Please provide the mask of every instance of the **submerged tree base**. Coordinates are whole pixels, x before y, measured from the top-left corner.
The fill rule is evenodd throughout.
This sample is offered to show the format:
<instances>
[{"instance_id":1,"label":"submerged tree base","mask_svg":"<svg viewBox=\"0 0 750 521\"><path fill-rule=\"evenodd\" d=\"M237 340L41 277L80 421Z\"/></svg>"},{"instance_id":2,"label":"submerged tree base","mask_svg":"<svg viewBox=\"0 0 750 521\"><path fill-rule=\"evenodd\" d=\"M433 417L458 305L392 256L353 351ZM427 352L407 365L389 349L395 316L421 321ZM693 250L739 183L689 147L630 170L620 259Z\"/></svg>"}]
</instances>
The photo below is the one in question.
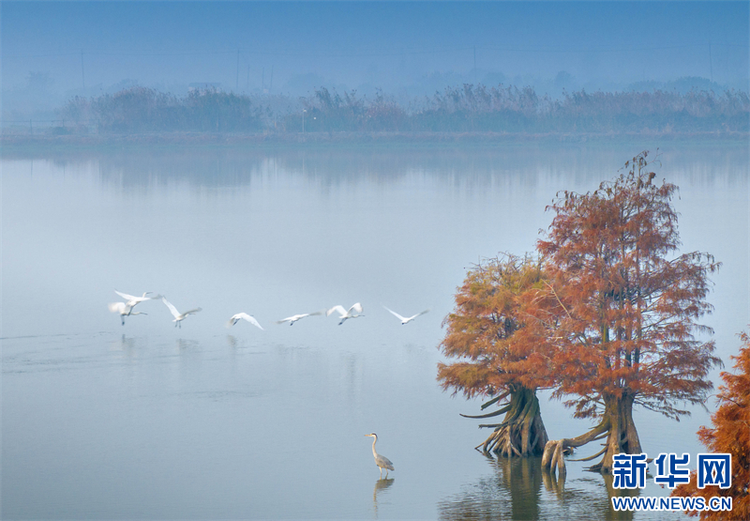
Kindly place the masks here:
<instances>
[{"instance_id":1,"label":"submerged tree base","mask_svg":"<svg viewBox=\"0 0 750 521\"><path fill-rule=\"evenodd\" d=\"M483 408L509 395L509 402L498 410L485 415L475 416L461 415L470 418L487 418L505 414L504 422L498 424L484 424L479 426L494 429L491 435L481 444L474 448L487 453L492 453L508 458L541 455L548 440L547 434L541 417L538 398L534 389L521 388L520 390L510 392L486 403Z\"/></svg>"},{"instance_id":2,"label":"submerged tree base","mask_svg":"<svg viewBox=\"0 0 750 521\"><path fill-rule=\"evenodd\" d=\"M621 397L611 396L605 396L605 411L601 422L595 427L586 433L575 438L548 441L544 449L541 468L553 474L557 471L562 475L566 472L564 456L571 454L574 449L594 441L606 438L603 449L591 456L573 461L589 461L603 455L603 460L587 469L604 474L611 474L614 456L620 453L638 454L642 451L637 431L632 416L634 397L627 394Z\"/></svg>"}]
</instances>

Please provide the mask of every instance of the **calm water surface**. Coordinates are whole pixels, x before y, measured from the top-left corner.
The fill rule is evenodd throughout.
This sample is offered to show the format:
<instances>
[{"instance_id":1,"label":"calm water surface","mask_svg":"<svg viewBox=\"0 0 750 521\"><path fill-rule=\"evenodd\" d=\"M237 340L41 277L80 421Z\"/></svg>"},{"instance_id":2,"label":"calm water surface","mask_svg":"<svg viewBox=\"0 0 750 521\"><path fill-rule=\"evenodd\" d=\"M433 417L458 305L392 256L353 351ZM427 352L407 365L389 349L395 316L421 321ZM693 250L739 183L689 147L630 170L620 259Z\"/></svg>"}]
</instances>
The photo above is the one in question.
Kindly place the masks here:
<instances>
[{"instance_id":1,"label":"calm water surface","mask_svg":"<svg viewBox=\"0 0 750 521\"><path fill-rule=\"evenodd\" d=\"M584 470L585 463L571 463L565 480L542 477L538 461L498 461L472 450L488 433L457 413L477 413L481 402L442 392L435 380L442 318L452 310L452 297L468 266L499 251L529 252L552 216L544 210L559 189L592 190L644 146L589 145L482 149L245 151L239 150L134 150L104 153L60 153L2 160L2 519L294 519L317 518L366 519L665 519L610 512L607 480ZM735 336L748 322L748 155L746 146L665 143L658 175L681 186L677 207L684 250L708 250L724 263L710 299L717 309L705 321L714 328L719 354L727 363L739 344ZM652 456L661 451L701 452L695 433L709 414L699 409L680 424L640 410L636 418L644 449ZM144 302L123 326L106 304L118 300L115 289L136 295L148 290L164 294L179 309L204 308L177 328L162 302ZM544 399L543 415L550 437L575 436L589 427L556 402ZM338 326L333 317L309 317L291 326L273 323L289 315L362 302L365 316ZM393 461L397 470L381 481L365 433L378 432L378 450ZM241 310L256 315L265 332L243 322L227 330L227 318ZM429 307L432 311L404 327L381 306L385 305L407 316ZM641 495L663 495L666 491L650 485Z\"/></svg>"}]
</instances>

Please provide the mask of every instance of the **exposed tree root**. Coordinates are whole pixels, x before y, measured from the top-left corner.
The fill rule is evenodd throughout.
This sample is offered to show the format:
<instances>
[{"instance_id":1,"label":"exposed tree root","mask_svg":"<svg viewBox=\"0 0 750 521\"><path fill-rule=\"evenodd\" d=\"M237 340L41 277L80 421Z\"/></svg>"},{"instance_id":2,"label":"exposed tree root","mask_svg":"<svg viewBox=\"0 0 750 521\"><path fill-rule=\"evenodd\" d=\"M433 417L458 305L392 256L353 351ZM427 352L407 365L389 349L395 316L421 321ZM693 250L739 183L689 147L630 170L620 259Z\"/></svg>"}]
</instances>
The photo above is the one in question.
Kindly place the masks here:
<instances>
[{"instance_id":1,"label":"exposed tree root","mask_svg":"<svg viewBox=\"0 0 750 521\"><path fill-rule=\"evenodd\" d=\"M507 458L518 457L524 457L542 454L548 439L545 427L542 421L539 407L539 403L534 390L523 388L510 393L509 403L496 411L488 414L477 416L462 416L474 418L486 418L505 414L504 421L499 424L482 424L479 428L494 428L493 433L482 443L475 448L486 453L493 453Z\"/></svg>"},{"instance_id":2,"label":"exposed tree root","mask_svg":"<svg viewBox=\"0 0 750 521\"><path fill-rule=\"evenodd\" d=\"M606 445L602 450L595 454L591 456L583 458L576 459L572 459L569 461L578 462L588 461L592 460L605 453L607 449Z\"/></svg>"},{"instance_id":3,"label":"exposed tree root","mask_svg":"<svg viewBox=\"0 0 750 521\"><path fill-rule=\"evenodd\" d=\"M575 438L548 441L545 447L542 460L542 468L553 474L558 470L563 475L566 471L563 456L570 453L576 448L597 440L606 438L604 448L592 456L573 461L589 461L603 454L602 460L588 469L605 474L611 473L614 455L621 453L637 454L642 452L639 439L632 416L633 396L626 395L622 397L604 396L605 410L601 423L588 432Z\"/></svg>"},{"instance_id":4,"label":"exposed tree root","mask_svg":"<svg viewBox=\"0 0 750 521\"><path fill-rule=\"evenodd\" d=\"M544 449L542 461L542 468L547 471L553 474L558 470L561 476L566 473L566 469L563 455L572 453L573 448L579 447L597 439L601 438L603 434L607 433L609 429L609 423L606 419L588 432L575 438L569 438L548 441Z\"/></svg>"}]
</instances>

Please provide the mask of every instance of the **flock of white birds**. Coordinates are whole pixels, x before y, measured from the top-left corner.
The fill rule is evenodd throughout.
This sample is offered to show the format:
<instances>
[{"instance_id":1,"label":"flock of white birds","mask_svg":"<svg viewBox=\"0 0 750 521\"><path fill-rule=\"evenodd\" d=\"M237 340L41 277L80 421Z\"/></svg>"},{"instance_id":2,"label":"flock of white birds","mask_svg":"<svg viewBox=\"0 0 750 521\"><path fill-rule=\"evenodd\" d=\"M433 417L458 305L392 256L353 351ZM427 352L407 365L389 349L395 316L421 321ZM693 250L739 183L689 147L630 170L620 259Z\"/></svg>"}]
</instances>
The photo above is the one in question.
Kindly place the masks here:
<instances>
[{"instance_id":1,"label":"flock of white birds","mask_svg":"<svg viewBox=\"0 0 750 521\"><path fill-rule=\"evenodd\" d=\"M127 316L147 314L133 309L136 305L147 300L161 300L169 310L174 318L175 326L181 328L182 321L189 316L201 311L200 307L180 313L163 295L154 295L150 292L143 293L141 298L114 290L116 294L125 300L108 304L109 311L120 314L122 326ZM338 305L326 310L309 313L298 314L287 317L276 322L278 324L288 323L292 325L296 322L309 316L324 315L329 316L335 312L339 315L339 326L347 320L364 316L362 304L357 302L348 309ZM364 435L374 438L372 450L376 465L379 467L381 479L383 469L386 469L386 479L390 470L394 470L392 462L376 452L375 447L378 436L374 433ZM227 327L232 327L240 321L244 320L264 331L264 329L255 317L243 311L232 316L227 323ZM428 309L409 317L405 317L383 305L386 310L400 320L403 326L429 311Z\"/></svg>"},{"instance_id":2,"label":"flock of white birds","mask_svg":"<svg viewBox=\"0 0 750 521\"><path fill-rule=\"evenodd\" d=\"M181 327L182 320L201 311L200 307L180 313L176 307L163 296L159 294L151 296L153 292L144 292L141 298L114 290L116 294L125 300L108 304L109 311L120 314L121 325L125 325L125 317L136 315L146 315L147 313L132 310L140 303L149 300L161 300L169 310L174 318L175 327ZM347 309L340 305L336 305L329 309L310 313L296 314L276 321L277 324L287 323L291 325L304 318L319 315L329 316L334 313L338 313L339 325L350 319L364 317L362 304L358 302ZM227 327L235 326L240 320L244 320L264 331L264 329L255 317L243 311L232 316L227 323ZM405 317L384 306L383 307L401 321L402 326L430 311L428 309L409 317Z\"/></svg>"}]
</instances>

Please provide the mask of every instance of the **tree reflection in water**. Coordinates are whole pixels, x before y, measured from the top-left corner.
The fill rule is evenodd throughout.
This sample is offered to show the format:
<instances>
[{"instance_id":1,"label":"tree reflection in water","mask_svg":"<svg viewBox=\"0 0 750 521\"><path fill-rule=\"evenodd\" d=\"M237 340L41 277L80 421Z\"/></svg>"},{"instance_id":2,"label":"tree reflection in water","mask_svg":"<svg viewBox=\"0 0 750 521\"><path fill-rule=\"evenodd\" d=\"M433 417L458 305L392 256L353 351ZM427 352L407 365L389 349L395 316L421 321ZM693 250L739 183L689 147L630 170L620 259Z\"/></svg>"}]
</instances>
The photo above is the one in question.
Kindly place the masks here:
<instances>
[{"instance_id":1,"label":"tree reflection in water","mask_svg":"<svg viewBox=\"0 0 750 521\"><path fill-rule=\"evenodd\" d=\"M613 490L611 476L602 476L597 474L585 475L579 478L563 477L545 474L541 468L541 458L495 458L486 456L493 473L483 477L473 484L465 485L463 491L438 503L439 517L444 520L553 520L563 519L628 521L633 519L633 512L615 512L611 507L610 497L614 494L621 495L637 495L639 491Z\"/></svg>"}]
</instances>

